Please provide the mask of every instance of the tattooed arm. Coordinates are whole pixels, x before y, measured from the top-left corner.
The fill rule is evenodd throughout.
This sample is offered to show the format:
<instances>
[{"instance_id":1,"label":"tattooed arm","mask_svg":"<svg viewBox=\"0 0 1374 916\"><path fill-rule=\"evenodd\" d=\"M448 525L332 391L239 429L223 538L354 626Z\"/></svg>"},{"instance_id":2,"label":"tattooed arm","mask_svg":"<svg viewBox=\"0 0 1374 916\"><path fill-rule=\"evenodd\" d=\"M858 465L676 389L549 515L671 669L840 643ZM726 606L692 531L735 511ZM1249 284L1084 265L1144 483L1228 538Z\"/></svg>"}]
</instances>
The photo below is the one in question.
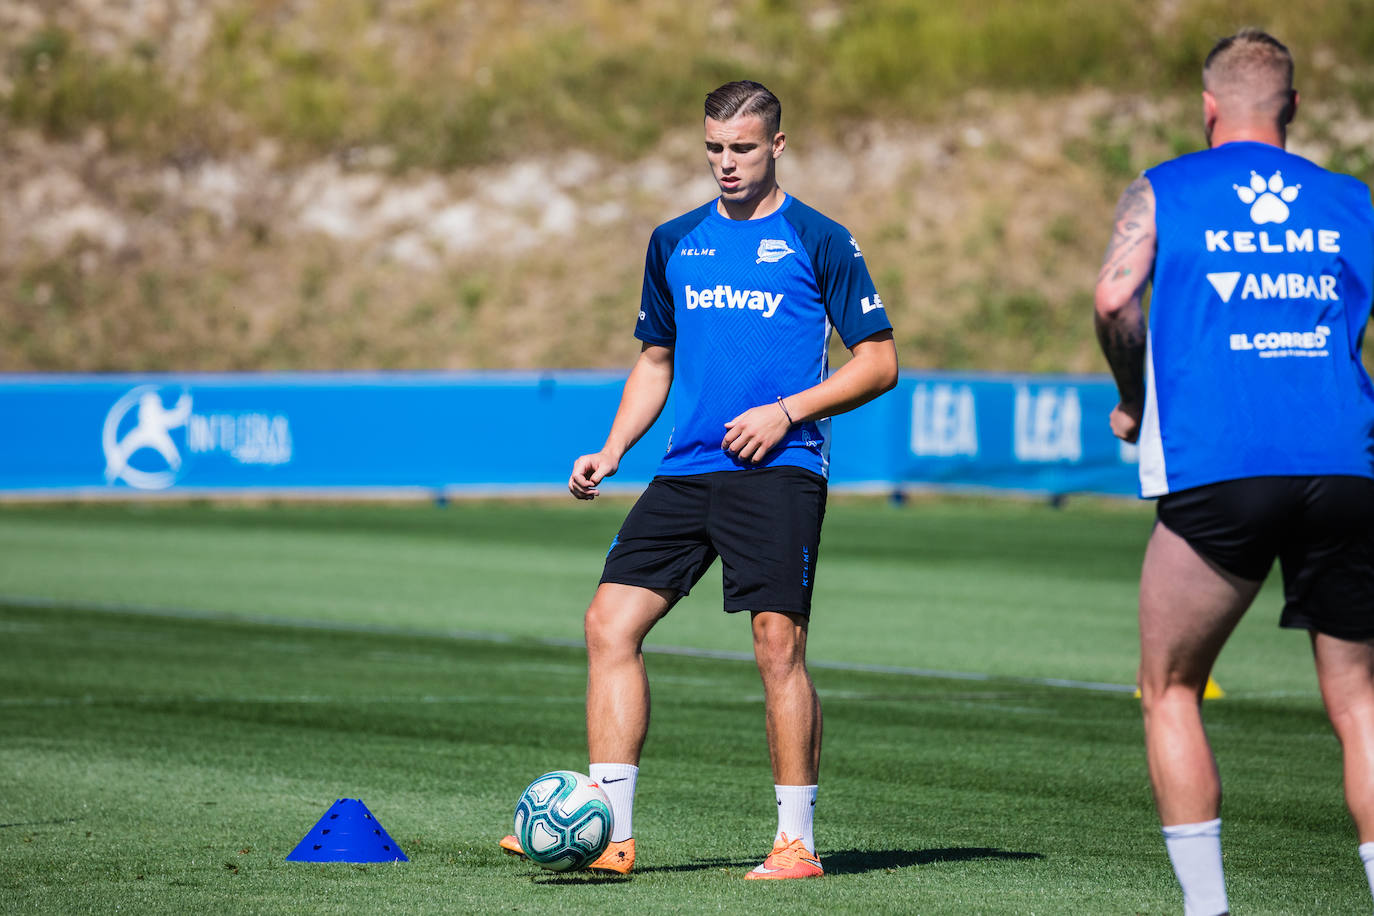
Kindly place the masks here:
<instances>
[{"instance_id":1,"label":"tattooed arm","mask_svg":"<svg viewBox=\"0 0 1374 916\"><path fill-rule=\"evenodd\" d=\"M1124 191L1116 208L1114 229L1097 282L1095 297L1095 328L1099 342L1117 384L1120 402L1111 414L1110 422L1114 435L1128 442L1136 441L1145 400L1145 369L1146 327L1142 299L1153 270L1156 246L1155 202L1150 182L1142 176L1131 183Z\"/></svg>"}]
</instances>

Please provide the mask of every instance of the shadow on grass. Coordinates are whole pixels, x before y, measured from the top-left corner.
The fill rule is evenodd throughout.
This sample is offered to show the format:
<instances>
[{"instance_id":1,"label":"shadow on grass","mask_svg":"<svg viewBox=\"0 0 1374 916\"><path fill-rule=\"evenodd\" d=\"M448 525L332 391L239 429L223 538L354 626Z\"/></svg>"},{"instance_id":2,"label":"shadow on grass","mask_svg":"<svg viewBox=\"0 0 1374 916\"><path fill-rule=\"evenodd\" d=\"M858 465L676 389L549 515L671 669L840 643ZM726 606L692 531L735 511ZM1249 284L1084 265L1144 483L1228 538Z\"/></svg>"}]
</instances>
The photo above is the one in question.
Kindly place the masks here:
<instances>
[{"instance_id":1,"label":"shadow on grass","mask_svg":"<svg viewBox=\"0 0 1374 916\"><path fill-rule=\"evenodd\" d=\"M534 884L542 886L565 886L569 885L578 886L626 884L631 881L632 875L615 875L595 874L583 871L566 874L558 874L538 875L531 879ZM652 869L642 869L638 871L648 871Z\"/></svg>"},{"instance_id":2,"label":"shadow on grass","mask_svg":"<svg viewBox=\"0 0 1374 916\"><path fill-rule=\"evenodd\" d=\"M983 860L1039 860L1044 858L1042 853L1013 851L984 847L960 847L917 850L846 850L835 852L822 852L822 862L827 875L856 874L944 862L969 862ZM715 858L699 860L684 864L635 868L636 873L701 871L715 869L735 869L748 870L757 864L756 860Z\"/></svg>"},{"instance_id":3,"label":"shadow on grass","mask_svg":"<svg viewBox=\"0 0 1374 916\"><path fill-rule=\"evenodd\" d=\"M946 862L970 862L982 860L1041 860L1045 855L1035 852L1011 851L986 847L960 847L917 850L847 850L823 855L822 862L827 874L851 874Z\"/></svg>"}]
</instances>

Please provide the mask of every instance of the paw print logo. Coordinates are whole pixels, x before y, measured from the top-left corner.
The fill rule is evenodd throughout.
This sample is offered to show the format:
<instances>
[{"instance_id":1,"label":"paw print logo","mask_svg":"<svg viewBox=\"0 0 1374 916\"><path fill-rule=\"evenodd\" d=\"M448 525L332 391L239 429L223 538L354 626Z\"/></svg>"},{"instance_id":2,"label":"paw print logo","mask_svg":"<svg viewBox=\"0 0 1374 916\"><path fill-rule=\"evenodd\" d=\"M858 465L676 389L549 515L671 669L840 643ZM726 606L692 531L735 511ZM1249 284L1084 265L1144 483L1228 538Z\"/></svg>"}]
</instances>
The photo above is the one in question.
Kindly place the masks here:
<instances>
[{"instance_id":1,"label":"paw print logo","mask_svg":"<svg viewBox=\"0 0 1374 916\"><path fill-rule=\"evenodd\" d=\"M1285 185L1280 171L1276 171L1267 181L1252 169L1248 186L1233 185L1239 199L1244 204L1250 205L1250 217L1255 224L1284 223L1290 214L1287 204L1295 200L1302 185Z\"/></svg>"}]
</instances>

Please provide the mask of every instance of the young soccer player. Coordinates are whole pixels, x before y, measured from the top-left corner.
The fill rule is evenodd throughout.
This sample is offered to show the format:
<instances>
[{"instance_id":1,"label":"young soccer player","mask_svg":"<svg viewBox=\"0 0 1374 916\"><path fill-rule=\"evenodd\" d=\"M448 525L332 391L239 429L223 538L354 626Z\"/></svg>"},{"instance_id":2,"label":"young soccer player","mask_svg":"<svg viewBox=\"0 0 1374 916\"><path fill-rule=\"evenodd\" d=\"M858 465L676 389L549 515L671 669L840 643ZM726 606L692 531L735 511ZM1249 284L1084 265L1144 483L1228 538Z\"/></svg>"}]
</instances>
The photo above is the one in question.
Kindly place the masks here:
<instances>
[{"instance_id":1,"label":"young soccer player","mask_svg":"<svg viewBox=\"0 0 1374 916\"><path fill-rule=\"evenodd\" d=\"M649 687L641 647L647 634L720 556L723 569L724 611L748 613L765 697L766 733L779 809L772 851L747 879L817 878L824 873L812 835L821 743L821 706L806 667L806 642L825 505L831 416L857 407L896 385L897 360L892 331L857 244L846 229L781 190L775 169L786 146L778 98L755 81L722 85L705 98L704 151L720 193L716 199L658 227L649 242L636 335L642 343L604 447L575 460L568 488L576 498L589 499L661 413L671 388L675 391L675 429L656 476L628 515L607 556L604 573L584 620L589 663L587 717L591 775L611 797L615 823L612 846L591 868L626 873L634 865L633 798L649 719ZM828 370L827 347L833 329L853 356L833 374ZM502 847L520 852L514 837L506 837Z\"/></svg>"}]
</instances>

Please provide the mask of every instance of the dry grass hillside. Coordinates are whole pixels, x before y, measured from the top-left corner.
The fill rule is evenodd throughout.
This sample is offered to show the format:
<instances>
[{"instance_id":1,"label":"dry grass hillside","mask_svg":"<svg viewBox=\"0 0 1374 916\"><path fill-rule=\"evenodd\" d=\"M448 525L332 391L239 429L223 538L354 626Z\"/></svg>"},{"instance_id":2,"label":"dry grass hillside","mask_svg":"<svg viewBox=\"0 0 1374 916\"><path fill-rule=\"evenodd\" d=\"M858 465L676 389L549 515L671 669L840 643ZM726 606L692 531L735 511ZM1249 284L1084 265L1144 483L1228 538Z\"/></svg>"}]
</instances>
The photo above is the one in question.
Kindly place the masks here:
<instances>
[{"instance_id":1,"label":"dry grass hillside","mask_svg":"<svg viewBox=\"0 0 1374 916\"><path fill-rule=\"evenodd\" d=\"M642 3L632 18L611 2L333 2L321 0L79 0L47 7L0 0L0 371L622 367L631 361L643 248L652 227L713 195L699 143L700 96L722 80L754 74L782 95L790 144L779 169L784 188L850 226L889 306L907 367L1099 371L1090 325L1091 287L1117 192L1140 167L1198 145L1194 51L1235 26L1215 3L1163 2L1146 19L1081 1L1012 5L974 1L969 22L921 3L700 3L689 17L668 4ZM1279 15L1299 36L1293 47L1316 84L1293 135L1293 150L1369 179L1374 141L1365 60L1349 52L1374 45L1370 34L1323 33L1308 20L1334 5L1295 3ZM1156 56L1130 67L1107 52L1133 48ZM1054 26L1064 10L1083 17L1078 34ZM1031 12L1018 29L1004 19L1008 5ZM1169 28L1188 39L1168 58ZM920 39L919 67L901 55Z\"/></svg>"}]
</instances>

